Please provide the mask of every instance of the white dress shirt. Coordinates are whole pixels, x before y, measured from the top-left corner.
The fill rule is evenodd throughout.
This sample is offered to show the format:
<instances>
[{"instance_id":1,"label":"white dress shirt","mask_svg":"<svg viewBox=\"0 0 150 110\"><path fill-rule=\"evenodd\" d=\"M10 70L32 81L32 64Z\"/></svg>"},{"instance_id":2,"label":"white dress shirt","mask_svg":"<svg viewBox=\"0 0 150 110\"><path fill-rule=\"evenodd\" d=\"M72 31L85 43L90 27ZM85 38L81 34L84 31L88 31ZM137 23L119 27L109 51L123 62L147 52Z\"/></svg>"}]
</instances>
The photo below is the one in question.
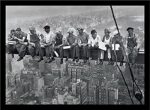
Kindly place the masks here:
<instances>
[{"instance_id":1,"label":"white dress shirt","mask_svg":"<svg viewBox=\"0 0 150 110\"><path fill-rule=\"evenodd\" d=\"M44 35L45 42L48 43L52 43L52 41L54 41L55 34L51 31L48 33L44 32L43 36Z\"/></svg>"},{"instance_id":2,"label":"white dress shirt","mask_svg":"<svg viewBox=\"0 0 150 110\"><path fill-rule=\"evenodd\" d=\"M109 45L112 37L110 36L107 40L105 36L104 40L104 44L105 43Z\"/></svg>"},{"instance_id":3,"label":"white dress shirt","mask_svg":"<svg viewBox=\"0 0 150 110\"><path fill-rule=\"evenodd\" d=\"M98 34L95 39L91 36L89 37L88 44L92 45L92 48L97 42L98 44L101 40L100 36Z\"/></svg>"}]
</instances>

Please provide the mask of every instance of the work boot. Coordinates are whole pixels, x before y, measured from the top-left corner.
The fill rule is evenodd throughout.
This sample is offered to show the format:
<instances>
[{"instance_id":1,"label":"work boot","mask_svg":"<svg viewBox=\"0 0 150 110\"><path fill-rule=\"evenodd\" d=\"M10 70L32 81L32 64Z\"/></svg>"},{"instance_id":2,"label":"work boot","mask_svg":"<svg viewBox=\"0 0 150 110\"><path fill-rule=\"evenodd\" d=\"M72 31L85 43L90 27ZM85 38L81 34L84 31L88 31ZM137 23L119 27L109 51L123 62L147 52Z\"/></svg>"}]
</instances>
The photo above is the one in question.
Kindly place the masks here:
<instances>
[{"instance_id":1,"label":"work boot","mask_svg":"<svg viewBox=\"0 0 150 110\"><path fill-rule=\"evenodd\" d=\"M24 57L20 57L17 61L21 61L23 58Z\"/></svg>"},{"instance_id":2,"label":"work boot","mask_svg":"<svg viewBox=\"0 0 150 110\"><path fill-rule=\"evenodd\" d=\"M123 62L121 60L120 65L121 66L123 66Z\"/></svg>"},{"instance_id":3,"label":"work boot","mask_svg":"<svg viewBox=\"0 0 150 110\"><path fill-rule=\"evenodd\" d=\"M49 63L50 59L51 58L47 58L45 63Z\"/></svg>"},{"instance_id":4,"label":"work boot","mask_svg":"<svg viewBox=\"0 0 150 110\"><path fill-rule=\"evenodd\" d=\"M77 57L76 62L79 62L79 58L78 59Z\"/></svg>"},{"instance_id":5,"label":"work boot","mask_svg":"<svg viewBox=\"0 0 150 110\"><path fill-rule=\"evenodd\" d=\"M14 58L14 54L12 54L12 58Z\"/></svg>"},{"instance_id":6,"label":"work boot","mask_svg":"<svg viewBox=\"0 0 150 110\"><path fill-rule=\"evenodd\" d=\"M87 61L88 60L84 59L83 63L86 63Z\"/></svg>"},{"instance_id":7,"label":"work boot","mask_svg":"<svg viewBox=\"0 0 150 110\"><path fill-rule=\"evenodd\" d=\"M52 56L51 61L54 61L56 59L53 57Z\"/></svg>"},{"instance_id":8,"label":"work boot","mask_svg":"<svg viewBox=\"0 0 150 110\"><path fill-rule=\"evenodd\" d=\"M99 64L103 65L103 59L98 60L100 61Z\"/></svg>"},{"instance_id":9,"label":"work boot","mask_svg":"<svg viewBox=\"0 0 150 110\"><path fill-rule=\"evenodd\" d=\"M111 65L114 65L114 61L111 61Z\"/></svg>"},{"instance_id":10,"label":"work boot","mask_svg":"<svg viewBox=\"0 0 150 110\"><path fill-rule=\"evenodd\" d=\"M68 57L67 57L65 61L68 61Z\"/></svg>"},{"instance_id":11,"label":"work boot","mask_svg":"<svg viewBox=\"0 0 150 110\"><path fill-rule=\"evenodd\" d=\"M109 59L108 65L112 65L113 63L112 64L112 59Z\"/></svg>"},{"instance_id":12,"label":"work boot","mask_svg":"<svg viewBox=\"0 0 150 110\"><path fill-rule=\"evenodd\" d=\"M73 61L74 63L75 59L74 57L72 61Z\"/></svg>"},{"instance_id":13,"label":"work boot","mask_svg":"<svg viewBox=\"0 0 150 110\"><path fill-rule=\"evenodd\" d=\"M35 56L32 56L33 61L35 58Z\"/></svg>"},{"instance_id":14,"label":"work boot","mask_svg":"<svg viewBox=\"0 0 150 110\"><path fill-rule=\"evenodd\" d=\"M60 60L60 64L63 64L63 58Z\"/></svg>"},{"instance_id":15,"label":"work boot","mask_svg":"<svg viewBox=\"0 0 150 110\"><path fill-rule=\"evenodd\" d=\"M37 61L39 62L43 60L43 58L41 58Z\"/></svg>"}]
</instances>

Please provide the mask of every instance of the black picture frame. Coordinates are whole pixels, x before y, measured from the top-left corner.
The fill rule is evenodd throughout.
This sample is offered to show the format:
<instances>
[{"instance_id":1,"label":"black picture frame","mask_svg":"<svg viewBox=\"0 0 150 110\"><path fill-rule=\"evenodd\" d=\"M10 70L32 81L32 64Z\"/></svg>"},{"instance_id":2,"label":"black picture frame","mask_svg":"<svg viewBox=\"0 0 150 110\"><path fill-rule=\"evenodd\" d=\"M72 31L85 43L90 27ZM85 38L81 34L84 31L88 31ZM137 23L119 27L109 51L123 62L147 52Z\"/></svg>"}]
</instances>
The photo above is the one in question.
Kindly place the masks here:
<instances>
[{"instance_id":1,"label":"black picture frame","mask_svg":"<svg viewBox=\"0 0 150 110\"><path fill-rule=\"evenodd\" d=\"M93 110L97 109L106 110L104 109L113 110L124 110L128 109L145 110L149 110L149 98L150 98L149 94L149 90L150 86L149 85L150 81L149 70L149 56L150 58L149 51L149 28L149 23L150 25L149 19L150 13L149 15L150 6L150 2L148 1L111 1L107 0L103 1L9 1L5 0L7 1L1 1L1 23L1 34L0 41L1 47L0 51L1 55L1 63L0 76L1 80L0 84L1 94L0 99L1 97L1 109L4 110L14 110L12 109L18 110L25 109L29 110L29 109L34 110L38 110L59 109L57 110L65 109L63 110L70 109L77 109L75 110L82 109L89 109ZM145 7L145 104L143 105L6 105L5 102L5 59L4 61L5 57L5 32L6 26L5 22L6 10L5 6L7 6L8 5L39 5L37 6L44 5L137 5L141 6L141 5Z\"/></svg>"}]
</instances>

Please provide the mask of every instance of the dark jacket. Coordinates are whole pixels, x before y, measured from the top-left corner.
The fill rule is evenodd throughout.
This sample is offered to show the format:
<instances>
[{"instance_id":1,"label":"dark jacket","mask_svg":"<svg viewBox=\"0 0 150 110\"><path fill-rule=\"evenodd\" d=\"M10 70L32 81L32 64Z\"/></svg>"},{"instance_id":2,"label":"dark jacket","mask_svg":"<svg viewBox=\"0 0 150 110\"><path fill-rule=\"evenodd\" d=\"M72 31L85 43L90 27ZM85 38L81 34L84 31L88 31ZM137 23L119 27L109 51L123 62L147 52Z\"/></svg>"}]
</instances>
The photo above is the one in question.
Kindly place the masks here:
<instances>
[{"instance_id":1,"label":"dark jacket","mask_svg":"<svg viewBox=\"0 0 150 110\"><path fill-rule=\"evenodd\" d=\"M40 41L40 40L37 34L31 34L30 37L30 42L35 43L41 42Z\"/></svg>"},{"instance_id":2,"label":"dark jacket","mask_svg":"<svg viewBox=\"0 0 150 110\"><path fill-rule=\"evenodd\" d=\"M127 42L128 40L127 44L127 48L133 48L137 46L137 42L135 36L135 35L134 33L134 37L128 37Z\"/></svg>"},{"instance_id":3,"label":"dark jacket","mask_svg":"<svg viewBox=\"0 0 150 110\"><path fill-rule=\"evenodd\" d=\"M55 41L55 46L61 45L62 43L63 35L61 34L56 34Z\"/></svg>"}]
</instances>

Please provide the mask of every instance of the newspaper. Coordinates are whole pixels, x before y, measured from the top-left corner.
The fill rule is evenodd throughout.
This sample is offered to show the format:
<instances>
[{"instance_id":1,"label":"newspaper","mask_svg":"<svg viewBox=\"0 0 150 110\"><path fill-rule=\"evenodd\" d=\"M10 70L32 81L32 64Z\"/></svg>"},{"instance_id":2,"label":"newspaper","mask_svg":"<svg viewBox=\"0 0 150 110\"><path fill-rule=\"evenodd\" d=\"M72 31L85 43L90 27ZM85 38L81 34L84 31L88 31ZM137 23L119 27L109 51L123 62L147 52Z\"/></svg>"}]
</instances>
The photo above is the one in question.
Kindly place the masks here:
<instances>
[{"instance_id":1,"label":"newspaper","mask_svg":"<svg viewBox=\"0 0 150 110\"><path fill-rule=\"evenodd\" d=\"M64 46L63 49L70 49L72 47L70 46Z\"/></svg>"},{"instance_id":2,"label":"newspaper","mask_svg":"<svg viewBox=\"0 0 150 110\"><path fill-rule=\"evenodd\" d=\"M99 49L106 51L106 46L105 48L106 43L102 42L99 42Z\"/></svg>"},{"instance_id":3,"label":"newspaper","mask_svg":"<svg viewBox=\"0 0 150 110\"><path fill-rule=\"evenodd\" d=\"M116 45L112 44L112 50L115 50L113 49L118 50L119 50L120 45L118 44L114 44Z\"/></svg>"}]
</instances>

